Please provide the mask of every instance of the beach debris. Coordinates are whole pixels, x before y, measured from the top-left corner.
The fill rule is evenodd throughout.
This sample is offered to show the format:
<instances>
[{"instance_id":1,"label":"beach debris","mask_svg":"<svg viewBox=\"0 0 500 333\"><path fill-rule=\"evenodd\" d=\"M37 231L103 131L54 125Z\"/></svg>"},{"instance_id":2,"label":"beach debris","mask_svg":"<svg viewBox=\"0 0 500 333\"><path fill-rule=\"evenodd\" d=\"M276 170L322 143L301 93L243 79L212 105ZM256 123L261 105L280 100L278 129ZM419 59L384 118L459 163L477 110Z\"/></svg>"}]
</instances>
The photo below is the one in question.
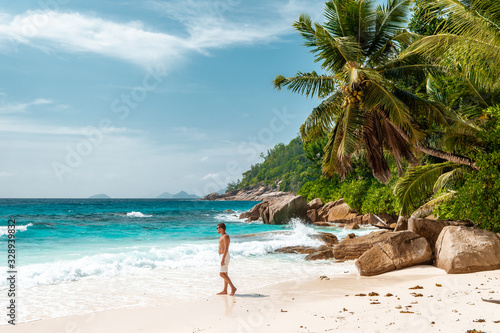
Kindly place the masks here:
<instances>
[{"instance_id":1,"label":"beach debris","mask_svg":"<svg viewBox=\"0 0 500 333\"><path fill-rule=\"evenodd\" d=\"M473 320L473 322L477 322L480 323L485 322L485 319L475 319L477 320Z\"/></svg>"},{"instance_id":2,"label":"beach debris","mask_svg":"<svg viewBox=\"0 0 500 333\"><path fill-rule=\"evenodd\" d=\"M367 295L371 297L375 296L379 296L379 294L375 292L371 292Z\"/></svg>"},{"instance_id":3,"label":"beach debris","mask_svg":"<svg viewBox=\"0 0 500 333\"><path fill-rule=\"evenodd\" d=\"M418 304L418 301L413 301L409 304Z\"/></svg>"},{"instance_id":4,"label":"beach debris","mask_svg":"<svg viewBox=\"0 0 500 333\"><path fill-rule=\"evenodd\" d=\"M435 283L436 287L442 287L442 285L437 283L436 284Z\"/></svg>"},{"instance_id":5,"label":"beach debris","mask_svg":"<svg viewBox=\"0 0 500 333\"><path fill-rule=\"evenodd\" d=\"M406 310L403 310L399 312L402 313L413 314L414 312Z\"/></svg>"},{"instance_id":6,"label":"beach debris","mask_svg":"<svg viewBox=\"0 0 500 333\"><path fill-rule=\"evenodd\" d=\"M493 321L493 323L500 323L500 320L495 320L497 321Z\"/></svg>"},{"instance_id":7,"label":"beach debris","mask_svg":"<svg viewBox=\"0 0 500 333\"><path fill-rule=\"evenodd\" d=\"M377 301L374 301L369 304L381 304L381 303Z\"/></svg>"},{"instance_id":8,"label":"beach debris","mask_svg":"<svg viewBox=\"0 0 500 333\"><path fill-rule=\"evenodd\" d=\"M328 276L324 275L322 276L320 276L320 280L330 280L330 278Z\"/></svg>"},{"instance_id":9,"label":"beach debris","mask_svg":"<svg viewBox=\"0 0 500 333\"><path fill-rule=\"evenodd\" d=\"M285 310L281 309L281 312L287 312L289 311Z\"/></svg>"},{"instance_id":10,"label":"beach debris","mask_svg":"<svg viewBox=\"0 0 500 333\"><path fill-rule=\"evenodd\" d=\"M408 288L411 290L422 289L425 289L422 287L423 286L417 285L413 287Z\"/></svg>"},{"instance_id":11,"label":"beach debris","mask_svg":"<svg viewBox=\"0 0 500 333\"><path fill-rule=\"evenodd\" d=\"M387 297L391 297L394 295L392 293L388 293L384 296Z\"/></svg>"},{"instance_id":12,"label":"beach debris","mask_svg":"<svg viewBox=\"0 0 500 333\"><path fill-rule=\"evenodd\" d=\"M477 329L473 329L471 330L467 330L466 333L484 333L486 332L480 331L475 330Z\"/></svg>"},{"instance_id":13,"label":"beach debris","mask_svg":"<svg viewBox=\"0 0 500 333\"><path fill-rule=\"evenodd\" d=\"M357 296L362 296L360 297L368 296L366 294L362 293L354 295Z\"/></svg>"},{"instance_id":14,"label":"beach debris","mask_svg":"<svg viewBox=\"0 0 500 333\"><path fill-rule=\"evenodd\" d=\"M432 320L431 325L434 325L436 323L433 321Z\"/></svg>"},{"instance_id":15,"label":"beach debris","mask_svg":"<svg viewBox=\"0 0 500 333\"><path fill-rule=\"evenodd\" d=\"M343 311L346 312L348 311L348 309L344 308L343 307Z\"/></svg>"},{"instance_id":16,"label":"beach debris","mask_svg":"<svg viewBox=\"0 0 500 333\"><path fill-rule=\"evenodd\" d=\"M394 308L398 309L402 309L402 306L400 305L398 305Z\"/></svg>"},{"instance_id":17,"label":"beach debris","mask_svg":"<svg viewBox=\"0 0 500 333\"><path fill-rule=\"evenodd\" d=\"M487 299L481 298L483 301L497 304L500 304L500 300Z\"/></svg>"},{"instance_id":18,"label":"beach debris","mask_svg":"<svg viewBox=\"0 0 500 333\"><path fill-rule=\"evenodd\" d=\"M412 296L417 297L423 297L423 294L417 293L411 293Z\"/></svg>"}]
</instances>

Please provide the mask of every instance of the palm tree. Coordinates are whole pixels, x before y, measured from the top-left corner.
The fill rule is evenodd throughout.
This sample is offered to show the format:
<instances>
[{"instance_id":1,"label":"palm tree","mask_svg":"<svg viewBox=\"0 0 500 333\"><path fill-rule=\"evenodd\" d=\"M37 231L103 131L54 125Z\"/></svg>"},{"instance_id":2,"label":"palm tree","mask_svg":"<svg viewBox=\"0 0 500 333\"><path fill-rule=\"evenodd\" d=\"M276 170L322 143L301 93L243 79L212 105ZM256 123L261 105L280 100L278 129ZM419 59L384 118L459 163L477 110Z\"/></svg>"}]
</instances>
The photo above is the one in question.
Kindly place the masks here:
<instances>
[{"instance_id":1,"label":"palm tree","mask_svg":"<svg viewBox=\"0 0 500 333\"><path fill-rule=\"evenodd\" d=\"M386 182L392 177L383 150L391 151L400 169L404 160L415 164L413 149L447 160L474 167L475 163L466 157L432 148L422 143L425 136L415 119L420 116L436 124L447 124L441 103L428 101L404 89L399 82L411 77L422 80L430 73L440 70L441 66L425 62L419 54L398 58L401 51L420 36L403 30L412 0L388 0L386 4L375 7L372 0L333 0L326 3L324 11L326 23L313 23L307 14L302 14L293 26L305 38L305 46L310 47L325 74L299 72L293 77L275 76L274 85L277 89L286 88L309 97L315 96L324 100L311 113L301 127L301 137L307 142L327 135L329 139L326 146L322 167L324 173L329 176L336 173L344 177L351 170L351 159L354 154L363 150L374 175L379 181Z\"/></svg>"}]
</instances>

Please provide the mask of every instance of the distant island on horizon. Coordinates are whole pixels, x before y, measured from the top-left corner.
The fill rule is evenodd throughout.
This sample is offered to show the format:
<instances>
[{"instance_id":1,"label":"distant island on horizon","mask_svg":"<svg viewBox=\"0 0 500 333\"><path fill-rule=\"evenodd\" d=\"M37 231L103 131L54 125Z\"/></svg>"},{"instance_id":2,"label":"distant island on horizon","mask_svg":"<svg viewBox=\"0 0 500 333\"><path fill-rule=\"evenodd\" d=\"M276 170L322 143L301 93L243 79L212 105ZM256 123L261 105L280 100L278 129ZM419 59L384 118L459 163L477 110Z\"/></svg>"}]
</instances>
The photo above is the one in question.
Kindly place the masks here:
<instances>
[{"instance_id":1,"label":"distant island on horizon","mask_svg":"<svg viewBox=\"0 0 500 333\"><path fill-rule=\"evenodd\" d=\"M96 194L98 195L94 195L87 197L90 199L110 199L112 198L105 194Z\"/></svg>"},{"instance_id":2,"label":"distant island on horizon","mask_svg":"<svg viewBox=\"0 0 500 333\"><path fill-rule=\"evenodd\" d=\"M202 198L198 196L193 194L190 194L184 191L181 191L175 194L172 194L168 192L165 192L156 197L151 197L151 199L156 199L154 198L161 199L200 199ZM93 195L88 197L88 199L112 199L111 197L106 194L102 193L100 194Z\"/></svg>"},{"instance_id":3,"label":"distant island on horizon","mask_svg":"<svg viewBox=\"0 0 500 333\"><path fill-rule=\"evenodd\" d=\"M158 196L157 198L166 199L198 199L202 198L198 196L193 194L190 194L184 191L181 191L175 194L172 194L168 192L165 192Z\"/></svg>"}]
</instances>

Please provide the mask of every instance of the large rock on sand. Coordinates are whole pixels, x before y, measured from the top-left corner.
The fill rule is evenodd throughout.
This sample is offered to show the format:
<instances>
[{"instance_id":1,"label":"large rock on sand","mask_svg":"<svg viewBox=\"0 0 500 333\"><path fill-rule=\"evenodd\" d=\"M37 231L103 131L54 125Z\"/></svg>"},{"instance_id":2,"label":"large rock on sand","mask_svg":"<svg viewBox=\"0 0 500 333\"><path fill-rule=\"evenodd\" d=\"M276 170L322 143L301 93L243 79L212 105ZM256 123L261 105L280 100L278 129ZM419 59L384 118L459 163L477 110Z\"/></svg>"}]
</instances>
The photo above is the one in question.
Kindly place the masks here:
<instances>
[{"instance_id":1,"label":"large rock on sand","mask_svg":"<svg viewBox=\"0 0 500 333\"><path fill-rule=\"evenodd\" d=\"M480 271L500 269L500 236L492 232L478 229L460 226L448 226L443 228L436 242L435 257L436 255L436 266L451 274L460 273L471 273Z\"/></svg>"},{"instance_id":2,"label":"large rock on sand","mask_svg":"<svg viewBox=\"0 0 500 333\"><path fill-rule=\"evenodd\" d=\"M305 198L299 195L298 196L288 197L283 198L275 201L269 204L268 215L268 220L263 218L264 223L273 224L285 224L289 222L292 218L298 218L302 219L305 223L310 223L311 221L307 216L307 202Z\"/></svg>"},{"instance_id":3,"label":"large rock on sand","mask_svg":"<svg viewBox=\"0 0 500 333\"><path fill-rule=\"evenodd\" d=\"M334 247L333 252L335 259L342 260L350 260L357 259L365 252L370 249L376 244L381 242L395 235L397 233L384 230L380 231L370 233L370 234L353 238L345 238L338 244Z\"/></svg>"},{"instance_id":4,"label":"large rock on sand","mask_svg":"<svg viewBox=\"0 0 500 333\"><path fill-rule=\"evenodd\" d=\"M432 262L432 251L428 242L425 238L418 235L410 231L403 231L396 233L387 239L376 244L370 249L362 254L356 262L356 266L359 271L361 276L372 276L403 268L421 264L426 264Z\"/></svg>"},{"instance_id":5,"label":"large rock on sand","mask_svg":"<svg viewBox=\"0 0 500 333\"><path fill-rule=\"evenodd\" d=\"M470 224L465 222L446 221L442 221L422 218L410 217L408 221L408 230L414 232L423 237L427 239L434 253L436 241L444 227L452 225L456 226L461 225L470 226Z\"/></svg>"}]
</instances>

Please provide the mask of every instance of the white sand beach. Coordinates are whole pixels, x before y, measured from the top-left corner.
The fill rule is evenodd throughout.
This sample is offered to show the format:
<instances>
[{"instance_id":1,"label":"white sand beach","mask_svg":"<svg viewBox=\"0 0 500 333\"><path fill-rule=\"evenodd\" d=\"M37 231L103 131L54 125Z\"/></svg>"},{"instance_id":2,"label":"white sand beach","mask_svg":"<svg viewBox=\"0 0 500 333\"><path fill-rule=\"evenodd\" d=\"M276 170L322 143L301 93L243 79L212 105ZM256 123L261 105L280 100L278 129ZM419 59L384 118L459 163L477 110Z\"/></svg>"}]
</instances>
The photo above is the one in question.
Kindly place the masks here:
<instances>
[{"instance_id":1,"label":"white sand beach","mask_svg":"<svg viewBox=\"0 0 500 333\"><path fill-rule=\"evenodd\" d=\"M468 274L450 275L432 266L416 266L373 277L361 277L356 273L340 276L335 276L281 283L256 290L238 290L237 296L214 296L187 303L118 309L82 315L43 320L0 327L0 332L40 333L45 332L93 332L242 332L412 332L466 332L474 329L478 332L500 332L500 304L486 302L481 299L500 300L500 270ZM214 294L219 290L214 285ZM423 288L410 289L418 286Z\"/></svg>"}]
</instances>

